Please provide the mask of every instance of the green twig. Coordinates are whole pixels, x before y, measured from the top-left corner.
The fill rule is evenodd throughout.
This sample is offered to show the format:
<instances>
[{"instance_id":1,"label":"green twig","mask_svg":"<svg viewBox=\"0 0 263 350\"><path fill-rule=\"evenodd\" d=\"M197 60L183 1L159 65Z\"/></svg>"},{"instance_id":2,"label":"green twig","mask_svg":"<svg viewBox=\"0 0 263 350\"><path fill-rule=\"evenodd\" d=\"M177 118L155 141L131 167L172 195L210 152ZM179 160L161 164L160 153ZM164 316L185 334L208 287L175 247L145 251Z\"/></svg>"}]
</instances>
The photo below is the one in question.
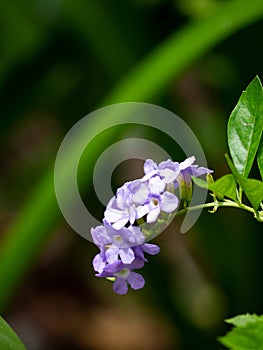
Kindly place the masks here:
<instances>
[{"instance_id":1,"label":"green twig","mask_svg":"<svg viewBox=\"0 0 263 350\"><path fill-rule=\"evenodd\" d=\"M228 200L224 200L226 201L216 201L199 205L194 206L185 208L180 210L176 213L176 216L185 214L192 211L208 208L221 207L230 207L242 209L252 213L255 215L256 215L256 213L254 209L242 203L239 203Z\"/></svg>"}]
</instances>

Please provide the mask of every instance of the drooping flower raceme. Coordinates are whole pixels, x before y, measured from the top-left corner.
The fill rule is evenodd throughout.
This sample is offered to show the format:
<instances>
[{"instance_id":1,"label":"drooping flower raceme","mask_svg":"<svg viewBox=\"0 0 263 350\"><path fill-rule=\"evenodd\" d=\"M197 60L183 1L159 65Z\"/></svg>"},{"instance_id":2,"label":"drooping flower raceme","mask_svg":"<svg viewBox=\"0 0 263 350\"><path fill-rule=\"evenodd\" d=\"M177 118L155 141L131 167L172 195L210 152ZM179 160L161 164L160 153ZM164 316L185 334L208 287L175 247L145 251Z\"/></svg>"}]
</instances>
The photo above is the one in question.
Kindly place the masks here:
<instances>
[{"instance_id":1,"label":"drooping flower raceme","mask_svg":"<svg viewBox=\"0 0 263 350\"><path fill-rule=\"evenodd\" d=\"M159 253L160 248L153 244L145 243L146 235L141 229L139 224L143 222L150 224L157 222L161 213L175 213L179 205L179 200L176 194L177 187L182 200L190 202L192 190L192 183L191 176L198 176L212 172L211 170L193 164L196 157L191 157L180 163L169 160L161 162L158 166L152 159L147 159L144 164L144 175L142 178L127 182L117 190L116 195L108 203L104 214L103 225L91 229L91 234L94 242L100 250L93 260L93 266L97 277L104 277L113 280L113 290L118 294L125 294L128 289L128 283L135 290L142 288L145 283L144 278L139 274L133 270L141 269L148 260L145 258L144 253L154 255Z\"/></svg>"}]
</instances>

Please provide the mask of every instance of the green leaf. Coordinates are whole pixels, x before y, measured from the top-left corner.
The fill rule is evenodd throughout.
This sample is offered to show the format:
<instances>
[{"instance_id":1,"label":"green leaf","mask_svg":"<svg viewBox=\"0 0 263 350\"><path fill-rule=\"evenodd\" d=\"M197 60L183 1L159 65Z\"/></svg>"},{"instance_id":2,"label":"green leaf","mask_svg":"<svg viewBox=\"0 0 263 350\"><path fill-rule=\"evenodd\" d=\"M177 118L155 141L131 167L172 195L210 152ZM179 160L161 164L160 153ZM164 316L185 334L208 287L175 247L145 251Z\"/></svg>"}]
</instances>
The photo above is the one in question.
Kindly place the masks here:
<instances>
[{"instance_id":1,"label":"green leaf","mask_svg":"<svg viewBox=\"0 0 263 350\"><path fill-rule=\"evenodd\" d=\"M263 127L263 89L260 80L257 76L242 94L236 106L230 116L228 124L228 143L231 155L235 166L239 173L247 178L251 168L258 148L262 133Z\"/></svg>"},{"instance_id":2,"label":"green leaf","mask_svg":"<svg viewBox=\"0 0 263 350\"><path fill-rule=\"evenodd\" d=\"M261 175L262 181L263 179L263 138L262 136L260 143L258 151L257 159L258 167Z\"/></svg>"},{"instance_id":3,"label":"green leaf","mask_svg":"<svg viewBox=\"0 0 263 350\"><path fill-rule=\"evenodd\" d=\"M3 350L26 350L24 346L21 341L16 334L12 329L0 315L0 349Z\"/></svg>"},{"instance_id":4,"label":"green leaf","mask_svg":"<svg viewBox=\"0 0 263 350\"><path fill-rule=\"evenodd\" d=\"M218 193L230 198L236 201L237 200L237 196L236 183L234 176L232 174L228 174L218 179L213 183L209 185L209 189L215 191L213 192Z\"/></svg>"},{"instance_id":5,"label":"green leaf","mask_svg":"<svg viewBox=\"0 0 263 350\"><path fill-rule=\"evenodd\" d=\"M232 350L263 350L263 316L261 316L246 314L248 315L240 315L225 321L236 326L229 332L224 336L219 338L219 341L225 346Z\"/></svg>"},{"instance_id":6,"label":"green leaf","mask_svg":"<svg viewBox=\"0 0 263 350\"><path fill-rule=\"evenodd\" d=\"M263 199L263 182L255 179L248 179L241 175L239 173L233 164L231 160L227 154L226 155L226 159L229 166L232 172L238 183L244 192L255 210L257 210L259 206Z\"/></svg>"},{"instance_id":7,"label":"green leaf","mask_svg":"<svg viewBox=\"0 0 263 350\"><path fill-rule=\"evenodd\" d=\"M263 315L259 316L255 314L248 314L248 313L246 314L238 315L232 318L228 319L227 319L224 321L235 326L244 326L248 323L252 322L256 322L259 318L260 319L263 321Z\"/></svg>"},{"instance_id":8,"label":"green leaf","mask_svg":"<svg viewBox=\"0 0 263 350\"><path fill-rule=\"evenodd\" d=\"M208 184L207 182L203 180L198 178L192 177L193 182L198 186L202 188L208 189L212 191L216 194L222 195L230 198L236 201L237 199L236 184L234 176L232 174L228 174L218 179L213 183Z\"/></svg>"},{"instance_id":9,"label":"green leaf","mask_svg":"<svg viewBox=\"0 0 263 350\"><path fill-rule=\"evenodd\" d=\"M193 177L192 178L193 182L199 187L206 189L208 189L208 183L205 181L199 178Z\"/></svg>"}]
</instances>

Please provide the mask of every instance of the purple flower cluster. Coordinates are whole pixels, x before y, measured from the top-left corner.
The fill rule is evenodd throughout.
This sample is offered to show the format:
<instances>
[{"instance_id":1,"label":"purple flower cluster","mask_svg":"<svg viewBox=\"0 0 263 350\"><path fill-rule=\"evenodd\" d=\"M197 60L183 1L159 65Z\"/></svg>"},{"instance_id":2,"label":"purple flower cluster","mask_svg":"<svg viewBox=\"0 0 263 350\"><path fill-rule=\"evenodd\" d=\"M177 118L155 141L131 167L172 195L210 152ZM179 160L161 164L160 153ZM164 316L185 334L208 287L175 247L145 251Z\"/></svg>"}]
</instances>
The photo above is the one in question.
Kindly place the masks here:
<instances>
[{"instance_id":1,"label":"purple flower cluster","mask_svg":"<svg viewBox=\"0 0 263 350\"><path fill-rule=\"evenodd\" d=\"M142 268L147 260L143 253L154 255L159 253L160 248L153 244L145 243L145 236L141 229L138 225L138 221L142 220L147 223L153 223L157 221L161 212L170 213L174 212L178 208L179 202L178 198L175 194L175 190L178 188L182 200L190 201L192 186L191 176L198 176L212 172L209 169L193 165L195 158L191 157L180 163L169 160L162 162L158 165L150 159L146 160L144 166L144 175L141 179L137 179L126 183L118 189L116 195L109 201L104 214L103 225L91 229L91 233L94 243L100 248L100 253L96 255L93 261L93 266L97 277L104 277L113 280L113 290L118 294L126 294L128 289L127 284L136 290L142 288L145 283L144 278L139 274L133 271Z\"/></svg>"}]
</instances>

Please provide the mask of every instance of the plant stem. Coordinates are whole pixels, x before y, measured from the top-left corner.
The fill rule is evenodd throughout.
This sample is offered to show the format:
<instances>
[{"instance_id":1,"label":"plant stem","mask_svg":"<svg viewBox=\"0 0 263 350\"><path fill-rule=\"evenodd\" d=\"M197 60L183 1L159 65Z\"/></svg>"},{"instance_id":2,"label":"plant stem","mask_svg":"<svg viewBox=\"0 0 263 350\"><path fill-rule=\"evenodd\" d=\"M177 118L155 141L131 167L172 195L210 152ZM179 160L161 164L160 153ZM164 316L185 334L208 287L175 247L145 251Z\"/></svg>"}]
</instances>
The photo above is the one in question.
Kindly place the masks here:
<instances>
[{"instance_id":1,"label":"plant stem","mask_svg":"<svg viewBox=\"0 0 263 350\"><path fill-rule=\"evenodd\" d=\"M239 208L250 212L254 214L255 214L255 210L252 208L242 203L238 203L228 200L226 201L222 201L224 202L219 201L207 203L194 206L185 208L180 210L176 213L176 216L182 215L186 213L191 211L198 210L206 208L217 207L215 208L222 207L230 207Z\"/></svg>"}]
</instances>

